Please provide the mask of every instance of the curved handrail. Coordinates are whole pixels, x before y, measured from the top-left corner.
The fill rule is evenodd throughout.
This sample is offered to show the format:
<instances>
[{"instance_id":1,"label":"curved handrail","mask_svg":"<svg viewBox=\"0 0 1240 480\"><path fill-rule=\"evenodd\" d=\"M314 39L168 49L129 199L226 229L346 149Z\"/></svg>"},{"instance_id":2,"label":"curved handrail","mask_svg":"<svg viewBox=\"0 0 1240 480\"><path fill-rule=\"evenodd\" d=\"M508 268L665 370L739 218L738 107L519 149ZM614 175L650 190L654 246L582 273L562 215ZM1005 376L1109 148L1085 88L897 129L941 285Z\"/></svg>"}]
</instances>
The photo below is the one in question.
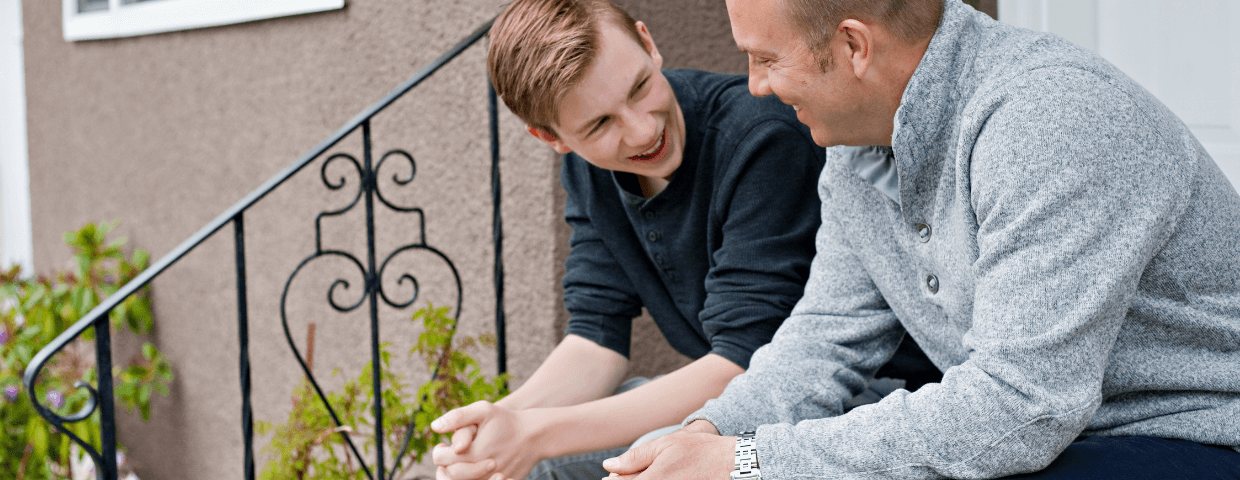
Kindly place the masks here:
<instances>
[{"instance_id":1,"label":"curved handrail","mask_svg":"<svg viewBox=\"0 0 1240 480\"><path fill-rule=\"evenodd\" d=\"M108 384L106 388L92 389L81 381L76 387L91 390L91 400L82 411L68 417L61 416L39 403L35 390L35 383L48 361L88 328L107 325L109 312L230 222L240 217L247 209L362 126L373 117L487 35L493 22L494 17L483 24L441 56L417 72L409 79L355 116L334 133L211 221L100 303L34 355L24 373L22 383L37 413L59 430L69 435L72 440L82 446L100 468L96 469L98 478L116 477L114 445L109 446L105 435L102 455L63 427L63 423L72 423L83 420L97 410L111 411L111 399L97 398L96 390L111 392L111 376L102 369L110 366L110 362L100 362L99 383ZM107 327L96 330L97 349L109 338Z\"/></svg>"}]
</instances>

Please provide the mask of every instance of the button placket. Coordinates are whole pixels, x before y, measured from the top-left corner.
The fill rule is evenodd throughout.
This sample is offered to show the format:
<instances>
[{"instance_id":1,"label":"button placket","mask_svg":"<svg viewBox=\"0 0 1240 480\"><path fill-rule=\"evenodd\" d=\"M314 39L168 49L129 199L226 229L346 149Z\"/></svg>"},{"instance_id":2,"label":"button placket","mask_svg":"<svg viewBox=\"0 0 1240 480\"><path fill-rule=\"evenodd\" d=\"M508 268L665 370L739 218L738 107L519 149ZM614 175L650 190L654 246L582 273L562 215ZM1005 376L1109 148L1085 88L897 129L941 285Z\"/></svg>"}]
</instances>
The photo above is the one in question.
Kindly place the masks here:
<instances>
[{"instance_id":1,"label":"button placket","mask_svg":"<svg viewBox=\"0 0 1240 480\"><path fill-rule=\"evenodd\" d=\"M914 228L920 242L925 243L929 241L932 234L932 230L931 226L926 223L918 223Z\"/></svg>"}]
</instances>

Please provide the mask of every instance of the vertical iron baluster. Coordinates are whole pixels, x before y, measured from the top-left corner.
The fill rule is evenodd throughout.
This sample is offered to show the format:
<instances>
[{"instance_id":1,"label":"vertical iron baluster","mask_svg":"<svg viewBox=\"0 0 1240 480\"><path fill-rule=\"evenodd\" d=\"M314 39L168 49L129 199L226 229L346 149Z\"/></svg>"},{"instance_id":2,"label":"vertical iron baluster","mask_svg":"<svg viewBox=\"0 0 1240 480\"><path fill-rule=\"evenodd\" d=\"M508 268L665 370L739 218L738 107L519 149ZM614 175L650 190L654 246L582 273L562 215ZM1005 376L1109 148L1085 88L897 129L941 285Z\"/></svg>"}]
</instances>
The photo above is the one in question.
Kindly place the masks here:
<instances>
[{"instance_id":1,"label":"vertical iron baluster","mask_svg":"<svg viewBox=\"0 0 1240 480\"><path fill-rule=\"evenodd\" d=\"M503 248L502 244L501 191L500 166L499 167L500 154L497 95L493 86L488 80L488 104L490 139L493 213L494 277L496 297L496 312L497 362L498 374L506 373L506 340L504 304L504 277L502 256Z\"/></svg>"},{"instance_id":2,"label":"vertical iron baluster","mask_svg":"<svg viewBox=\"0 0 1240 480\"><path fill-rule=\"evenodd\" d=\"M368 270L366 276L370 307L372 353L372 373L374 396L376 461L375 466L376 478L383 479L385 469L383 441L383 418L380 351L377 292L379 288L379 280L376 267L375 228L374 219L373 198L377 185L377 174L372 169L372 162L370 120L362 122L364 158L364 173L363 188L365 192L365 205L367 237Z\"/></svg>"},{"instance_id":3,"label":"vertical iron baluster","mask_svg":"<svg viewBox=\"0 0 1240 480\"><path fill-rule=\"evenodd\" d=\"M244 239L244 223L242 210L233 219L235 238L235 259L237 279L238 325L240 377L242 400L242 431L244 446L244 472L246 480L255 480L253 448L253 423L251 405L251 390L248 339L248 315Z\"/></svg>"},{"instance_id":4,"label":"vertical iron baluster","mask_svg":"<svg viewBox=\"0 0 1240 480\"><path fill-rule=\"evenodd\" d=\"M118 476L116 448L116 431L113 390L110 330L110 315L104 314L94 323L97 369L99 410L101 422L101 437L102 443L100 451L102 463L99 474L103 480L116 480Z\"/></svg>"}]
</instances>

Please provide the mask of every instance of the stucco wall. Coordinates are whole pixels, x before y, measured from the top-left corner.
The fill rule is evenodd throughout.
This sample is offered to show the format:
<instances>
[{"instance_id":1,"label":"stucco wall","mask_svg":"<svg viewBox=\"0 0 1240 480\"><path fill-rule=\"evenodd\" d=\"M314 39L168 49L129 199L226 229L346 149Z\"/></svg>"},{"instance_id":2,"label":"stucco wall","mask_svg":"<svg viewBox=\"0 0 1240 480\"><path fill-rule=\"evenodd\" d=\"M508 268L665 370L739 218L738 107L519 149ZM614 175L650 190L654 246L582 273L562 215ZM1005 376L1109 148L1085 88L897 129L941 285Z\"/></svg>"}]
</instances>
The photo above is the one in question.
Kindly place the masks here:
<instances>
[{"instance_id":1,"label":"stucco wall","mask_svg":"<svg viewBox=\"0 0 1240 480\"><path fill-rule=\"evenodd\" d=\"M70 43L61 38L61 2L26 0L23 4L35 264L45 272L65 266L70 254L60 235L89 221L124 219L117 233L158 258L277 172L494 14L501 0L424 1L352 0L344 10L224 27L124 39ZM241 477L240 407L232 229L226 227L153 283L157 331L151 338L173 361L177 376L171 397L156 399L150 424L122 412L119 432L144 478L220 479ZM451 257L464 282L461 332L470 335L493 330L492 248L483 48L477 46L379 116L373 124L375 159L391 149L406 149L417 161L417 176L407 188L381 180L409 172L407 165L390 162L379 175L387 199L425 211L426 242ZM555 155L525 134L519 122L504 110L502 120L506 294L510 367L519 385L558 341L565 321L559 284L568 231L560 217L563 201ZM334 193L319 178L320 159L246 214L251 350L256 419L282 422L301 374L284 341L279 311L284 284L301 260L314 251L314 220L317 213L342 207L351 200L358 179L343 160L328 168L329 179L345 178L346 187ZM334 367L353 377L370 357L365 308L344 315L333 311L323 299L334 279L350 281L353 290L337 290L338 303L355 302L362 277L345 261L323 261L306 268L291 284L288 306L290 328L300 347L310 320L317 324L315 374L330 388L342 381L329 375ZM650 26L670 68L688 67L738 72L745 62L731 42L723 2L696 0L637 0L620 2ZM410 311L381 308L383 340L391 342L399 372L420 383L427 373L406 351L421 330L407 320ZM637 328L634 374L657 375L685 362L664 343L647 318ZM447 269L429 257L406 256L393 265L418 275L422 300L447 305L456 301ZM398 246L419 241L417 216L381 210L376 215L379 261ZM354 251L365 263L363 218L357 212L324 221L323 246ZM362 157L360 133L328 151ZM388 274L383 287L396 300L408 298L411 291ZM115 358L128 359L136 342L121 340ZM494 355L484 352L484 368L494 372Z\"/></svg>"}]
</instances>

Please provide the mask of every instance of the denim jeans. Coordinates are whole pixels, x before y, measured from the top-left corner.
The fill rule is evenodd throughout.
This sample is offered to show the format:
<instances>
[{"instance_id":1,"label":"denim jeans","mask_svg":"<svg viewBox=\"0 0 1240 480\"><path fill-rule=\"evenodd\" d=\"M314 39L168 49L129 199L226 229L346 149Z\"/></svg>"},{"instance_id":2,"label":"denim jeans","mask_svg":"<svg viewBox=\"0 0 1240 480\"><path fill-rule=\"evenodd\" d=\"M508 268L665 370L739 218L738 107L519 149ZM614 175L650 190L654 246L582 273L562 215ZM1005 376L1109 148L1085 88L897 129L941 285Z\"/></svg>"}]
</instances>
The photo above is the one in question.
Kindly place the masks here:
<instances>
[{"instance_id":1,"label":"denim jeans","mask_svg":"<svg viewBox=\"0 0 1240 480\"><path fill-rule=\"evenodd\" d=\"M675 425L659 429L646 434L640 438L630 446L551 458L538 463L527 476L525 480L599 480L611 474L600 466L604 460L621 455L629 449L652 439L675 431L680 425ZM637 387L649 382L651 380L644 377L634 377L621 384L613 394L619 394Z\"/></svg>"}]
</instances>

